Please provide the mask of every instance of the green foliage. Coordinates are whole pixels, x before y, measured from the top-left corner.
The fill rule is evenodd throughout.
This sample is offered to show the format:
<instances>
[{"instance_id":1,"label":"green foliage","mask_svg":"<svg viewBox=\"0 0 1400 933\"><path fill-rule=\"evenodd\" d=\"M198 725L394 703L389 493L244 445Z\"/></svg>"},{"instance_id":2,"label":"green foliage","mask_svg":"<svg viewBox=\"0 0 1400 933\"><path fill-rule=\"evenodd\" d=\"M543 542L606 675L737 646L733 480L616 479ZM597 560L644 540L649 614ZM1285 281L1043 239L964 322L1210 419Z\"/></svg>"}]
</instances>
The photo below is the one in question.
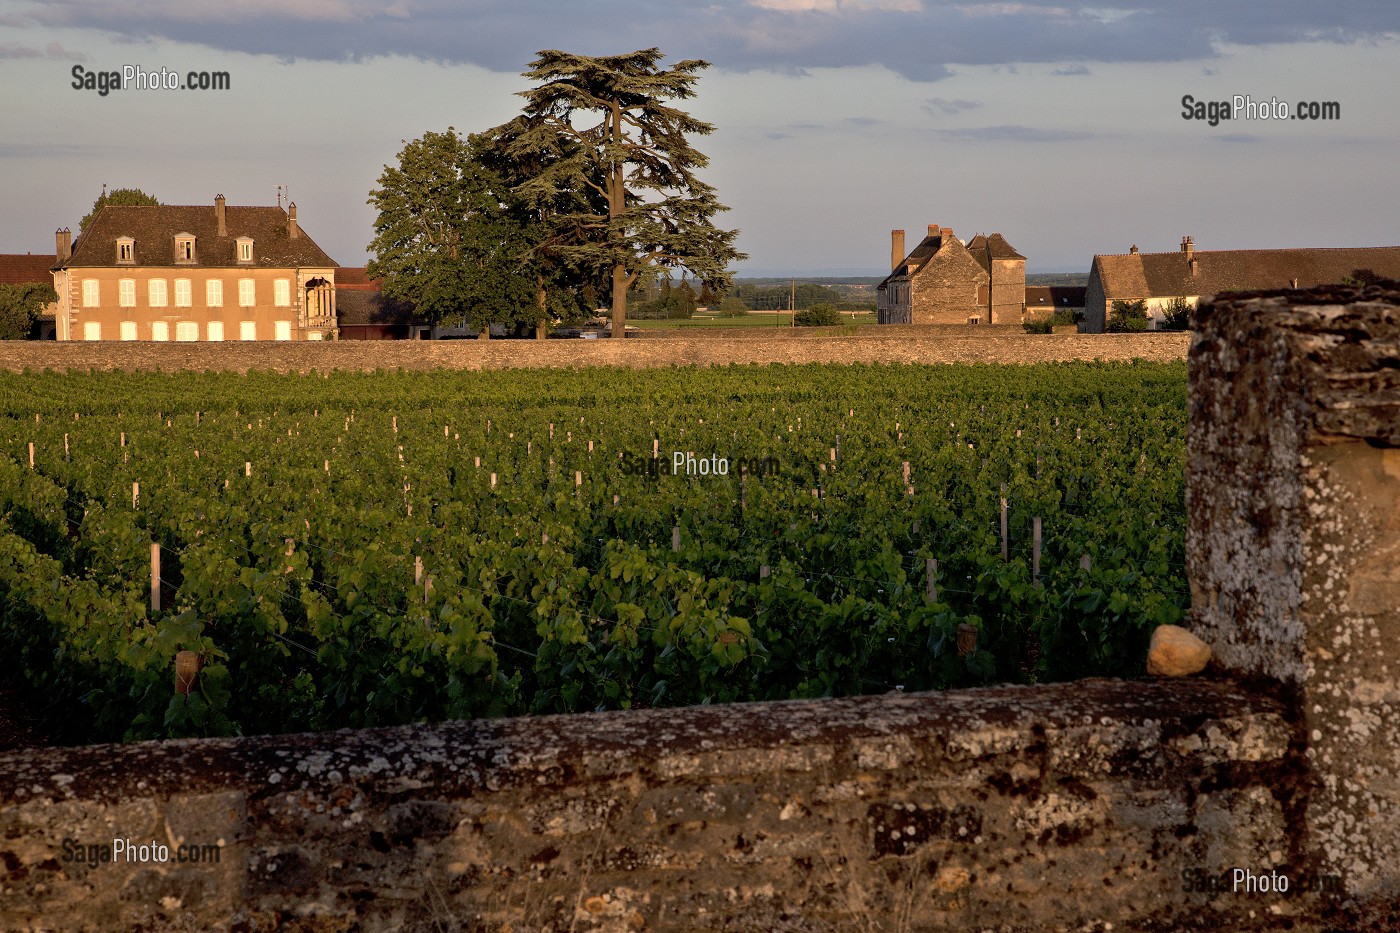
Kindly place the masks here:
<instances>
[{"instance_id":1,"label":"green foliage","mask_svg":"<svg viewBox=\"0 0 1400 933\"><path fill-rule=\"evenodd\" d=\"M635 303L629 299L629 310L639 319L686 319L691 317L697 308L698 300L694 290L684 278L677 286L673 287L669 278L663 278L655 297L648 299L640 297Z\"/></svg>"},{"instance_id":2,"label":"green foliage","mask_svg":"<svg viewBox=\"0 0 1400 933\"><path fill-rule=\"evenodd\" d=\"M1388 281L1383 277L1379 275L1372 270L1359 268L1354 270L1349 274L1343 277L1340 284L1352 287L1360 288Z\"/></svg>"},{"instance_id":3,"label":"green foliage","mask_svg":"<svg viewBox=\"0 0 1400 933\"><path fill-rule=\"evenodd\" d=\"M718 307L718 316L723 317L744 317L749 313L749 309L743 299L728 294L721 301Z\"/></svg>"},{"instance_id":4,"label":"green foliage","mask_svg":"<svg viewBox=\"0 0 1400 933\"><path fill-rule=\"evenodd\" d=\"M794 319L796 326L831 326L843 324L843 320L841 316L831 304L820 303L808 309L796 312Z\"/></svg>"},{"instance_id":5,"label":"green foliage","mask_svg":"<svg viewBox=\"0 0 1400 933\"><path fill-rule=\"evenodd\" d=\"M1163 318L1161 329L1165 330L1180 331L1188 329L1191 306L1185 297L1179 296L1173 298L1162 307Z\"/></svg>"},{"instance_id":6,"label":"green foliage","mask_svg":"<svg viewBox=\"0 0 1400 933\"><path fill-rule=\"evenodd\" d=\"M818 696L1138 674L1152 627L1180 620L1189 599L1184 578L1185 364L1075 364L1014 367L881 366L617 370L290 374L0 373L0 653L62 741L271 732L497 715ZM670 449L780 464L778 472L738 477L637 476L618 467L620 453L647 459L654 439ZM204 661L193 695L173 693L173 658L184 649ZM149 546L161 543L164 609L149 610ZM1002 561L997 530L1000 497L1009 500L1010 560ZM1032 518L1045 523L1040 579L1032 579ZM926 560L939 561L937 602L926 598ZM977 629L977 651L958 652L960 625Z\"/></svg>"},{"instance_id":7,"label":"green foliage","mask_svg":"<svg viewBox=\"0 0 1400 933\"><path fill-rule=\"evenodd\" d=\"M451 127L444 133L429 132L404 146L395 167L386 166L368 200L378 211L371 248L376 257L368 265L370 275L383 278L385 295L410 304L423 320L435 323L465 320L481 331L491 324L529 329L542 319L577 320L583 313L575 292L558 287L558 271L540 257L538 248L546 232L511 193L508 181L482 139L461 137Z\"/></svg>"},{"instance_id":8,"label":"green foliage","mask_svg":"<svg viewBox=\"0 0 1400 933\"><path fill-rule=\"evenodd\" d=\"M57 294L49 283L26 283L22 284L0 284L0 339L9 340L29 339L38 315L48 303L56 300Z\"/></svg>"},{"instance_id":9,"label":"green foliage","mask_svg":"<svg viewBox=\"0 0 1400 933\"><path fill-rule=\"evenodd\" d=\"M840 310L852 310L863 309L867 306L857 302L847 302L836 288L812 283L797 283L793 285L765 286L749 284L741 284L731 293L744 301L749 308L755 310L788 310L791 306L797 310L809 309L818 304L827 304Z\"/></svg>"},{"instance_id":10,"label":"green foliage","mask_svg":"<svg viewBox=\"0 0 1400 933\"><path fill-rule=\"evenodd\" d=\"M731 282L730 263L747 257L732 246L738 232L714 227L713 216L727 209L696 173L709 159L693 147L687 137L710 134L714 128L668 102L694 97L694 86L707 62L685 59L670 69L659 68L660 50L653 48L618 56L592 57L542 50L523 75L538 84L521 94L528 101L521 116L487 134L522 172L514 192L526 203L538 209L556 255L575 269L591 270L608 281L611 292L614 335L622 336L628 290L655 268L684 268L710 288L723 291Z\"/></svg>"},{"instance_id":11,"label":"green foliage","mask_svg":"<svg viewBox=\"0 0 1400 933\"><path fill-rule=\"evenodd\" d=\"M94 202L92 209L80 221L78 234L81 235L102 207L109 204L115 206L160 206L158 199L137 188L121 188L108 191L104 190Z\"/></svg>"},{"instance_id":12,"label":"green foliage","mask_svg":"<svg viewBox=\"0 0 1400 933\"><path fill-rule=\"evenodd\" d=\"M1031 319L1023 322L1023 327L1026 333L1031 334L1038 334L1042 335L1051 333L1055 323L1051 316L1044 316Z\"/></svg>"},{"instance_id":13,"label":"green foliage","mask_svg":"<svg viewBox=\"0 0 1400 933\"><path fill-rule=\"evenodd\" d=\"M1139 299L1134 301L1116 300L1112 302L1106 330L1113 333L1140 332L1148 330L1149 316L1145 300Z\"/></svg>"}]
</instances>

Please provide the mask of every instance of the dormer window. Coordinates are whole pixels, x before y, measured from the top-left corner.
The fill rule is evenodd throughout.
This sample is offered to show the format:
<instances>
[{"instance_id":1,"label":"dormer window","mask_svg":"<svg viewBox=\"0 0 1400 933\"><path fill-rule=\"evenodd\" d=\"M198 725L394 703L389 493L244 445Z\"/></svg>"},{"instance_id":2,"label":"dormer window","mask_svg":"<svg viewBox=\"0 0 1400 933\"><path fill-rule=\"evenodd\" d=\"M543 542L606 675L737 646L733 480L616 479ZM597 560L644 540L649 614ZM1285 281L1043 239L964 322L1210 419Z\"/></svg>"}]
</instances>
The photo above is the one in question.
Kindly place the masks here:
<instances>
[{"instance_id":1,"label":"dormer window","mask_svg":"<svg viewBox=\"0 0 1400 933\"><path fill-rule=\"evenodd\" d=\"M187 232L175 235L175 258L177 263L195 263L195 237Z\"/></svg>"},{"instance_id":2,"label":"dormer window","mask_svg":"<svg viewBox=\"0 0 1400 933\"><path fill-rule=\"evenodd\" d=\"M253 258L253 242L252 238L246 237L239 237L236 241L236 254L238 262L252 262Z\"/></svg>"},{"instance_id":3,"label":"dormer window","mask_svg":"<svg viewBox=\"0 0 1400 933\"><path fill-rule=\"evenodd\" d=\"M134 242L133 238L127 237L121 237L116 240L117 260L120 263L134 263Z\"/></svg>"}]
</instances>

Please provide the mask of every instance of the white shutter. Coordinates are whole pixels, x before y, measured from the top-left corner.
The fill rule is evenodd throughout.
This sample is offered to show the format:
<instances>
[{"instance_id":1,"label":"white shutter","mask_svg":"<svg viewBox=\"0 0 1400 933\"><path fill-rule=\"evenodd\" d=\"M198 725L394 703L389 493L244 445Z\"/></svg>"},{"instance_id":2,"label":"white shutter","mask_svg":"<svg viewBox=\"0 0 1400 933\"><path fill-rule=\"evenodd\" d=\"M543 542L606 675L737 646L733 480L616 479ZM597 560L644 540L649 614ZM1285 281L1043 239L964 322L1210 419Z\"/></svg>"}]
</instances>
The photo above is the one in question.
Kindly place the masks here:
<instances>
[{"instance_id":1,"label":"white shutter","mask_svg":"<svg viewBox=\"0 0 1400 933\"><path fill-rule=\"evenodd\" d=\"M240 340L249 341L256 339L256 326L255 322L249 321L245 321L240 323Z\"/></svg>"},{"instance_id":2,"label":"white shutter","mask_svg":"<svg viewBox=\"0 0 1400 933\"><path fill-rule=\"evenodd\" d=\"M291 339L291 321L274 321L275 333L275 339L281 341L287 341Z\"/></svg>"},{"instance_id":3,"label":"white shutter","mask_svg":"<svg viewBox=\"0 0 1400 933\"><path fill-rule=\"evenodd\" d=\"M208 341L215 342L224 340L224 326L222 322L218 321L210 321L207 326L207 337Z\"/></svg>"}]
</instances>

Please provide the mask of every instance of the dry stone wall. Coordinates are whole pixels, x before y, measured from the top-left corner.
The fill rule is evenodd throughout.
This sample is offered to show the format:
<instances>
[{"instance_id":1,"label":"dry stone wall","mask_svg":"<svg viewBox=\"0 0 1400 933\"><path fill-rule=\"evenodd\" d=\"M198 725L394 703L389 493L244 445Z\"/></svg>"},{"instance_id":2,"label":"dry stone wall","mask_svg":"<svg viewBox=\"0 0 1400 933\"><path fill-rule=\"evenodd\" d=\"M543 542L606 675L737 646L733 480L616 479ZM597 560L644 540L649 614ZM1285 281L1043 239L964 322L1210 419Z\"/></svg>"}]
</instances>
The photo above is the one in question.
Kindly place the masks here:
<instances>
[{"instance_id":1,"label":"dry stone wall","mask_svg":"<svg viewBox=\"0 0 1400 933\"><path fill-rule=\"evenodd\" d=\"M842 329L779 329L772 335L759 328L726 329L723 335L676 333L623 340L359 341L275 343L32 342L0 340L0 369L78 369L330 371L335 370L616 366L639 367L785 363L1030 363L1076 360L1184 359L1187 346L1186 334L1085 335L1029 335L1017 328L892 326L864 327L851 336Z\"/></svg>"},{"instance_id":2,"label":"dry stone wall","mask_svg":"<svg viewBox=\"0 0 1400 933\"><path fill-rule=\"evenodd\" d=\"M1400 291L1323 288L1309 292L1262 293L1206 303L1197 309L1190 356L1191 410L1188 439L1188 566L1196 627L1228 669L1246 677L1267 678L1296 693L1315 784L1306 805L1307 846L1320 871L1341 877L1356 903L1400 905L1400 558ZM1400 906L1389 920L1400 930Z\"/></svg>"},{"instance_id":3,"label":"dry stone wall","mask_svg":"<svg viewBox=\"0 0 1400 933\"><path fill-rule=\"evenodd\" d=\"M1287 865L1296 852L1296 737L1285 703L1219 683L1186 680L1162 683L1121 681L474 722L308 735L23 751L0 756L0 928L59 930L857 930L1044 931L1282 929L1254 922L1266 916L1306 931L1327 897L1318 893L1243 896L1196 888L1197 875L1233 866ZM168 847L172 862L102 861L116 839ZM182 843L218 862L173 861Z\"/></svg>"}]
</instances>

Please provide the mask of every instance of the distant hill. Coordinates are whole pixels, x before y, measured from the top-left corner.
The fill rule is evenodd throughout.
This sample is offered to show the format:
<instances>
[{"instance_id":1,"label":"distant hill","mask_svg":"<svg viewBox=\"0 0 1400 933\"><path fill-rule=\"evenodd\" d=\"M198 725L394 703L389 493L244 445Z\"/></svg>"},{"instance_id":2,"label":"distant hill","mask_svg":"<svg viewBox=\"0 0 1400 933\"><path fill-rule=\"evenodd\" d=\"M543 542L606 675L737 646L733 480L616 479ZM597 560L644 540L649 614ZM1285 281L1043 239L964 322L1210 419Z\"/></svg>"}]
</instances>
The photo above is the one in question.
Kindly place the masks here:
<instances>
[{"instance_id":1,"label":"distant hill","mask_svg":"<svg viewBox=\"0 0 1400 933\"><path fill-rule=\"evenodd\" d=\"M1075 273L1027 273L1025 283L1029 286L1070 286L1087 287L1088 273L1073 272Z\"/></svg>"}]
</instances>

